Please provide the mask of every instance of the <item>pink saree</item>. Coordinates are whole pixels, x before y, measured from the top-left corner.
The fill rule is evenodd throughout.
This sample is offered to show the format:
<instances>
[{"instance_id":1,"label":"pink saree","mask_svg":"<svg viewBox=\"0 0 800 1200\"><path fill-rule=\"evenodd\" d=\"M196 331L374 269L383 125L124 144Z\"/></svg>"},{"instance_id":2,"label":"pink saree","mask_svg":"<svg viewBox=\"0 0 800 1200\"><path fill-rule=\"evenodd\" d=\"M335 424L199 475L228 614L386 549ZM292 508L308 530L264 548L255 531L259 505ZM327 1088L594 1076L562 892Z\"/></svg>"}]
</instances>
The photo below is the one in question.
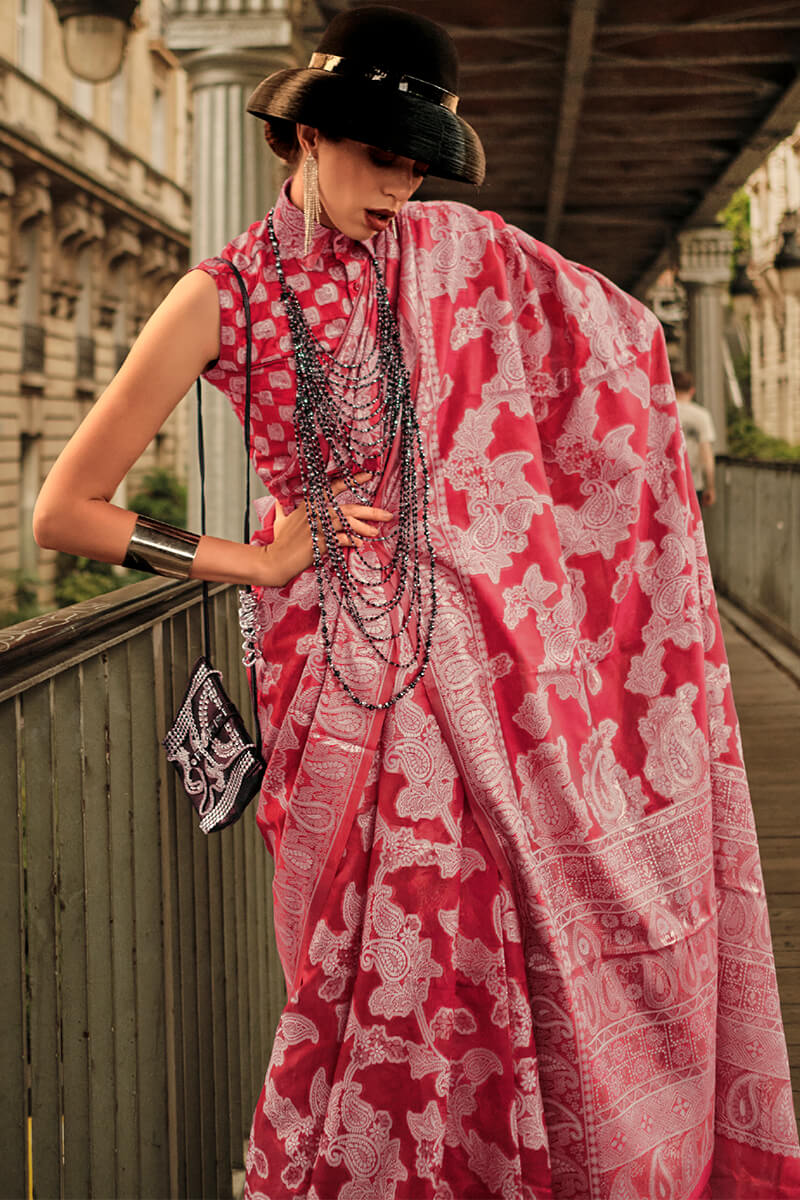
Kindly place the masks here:
<instances>
[{"instance_id":1,"label":"pink saree","mask_svg":"<svg viewBox=\"0 0 800 1200\"><path fill-rule=\"evenodd\" d=\"M608 282L489 215L456 204L408 204L396 237L382 233L367 247L319 227L310 255L302 254L302 217L282 194L274 220L288 274L312 328L346 359L370 319L371 253L380 257L399 322L431 474L431 524L437 559L438 612L431 664L422 682L387 714L365 711L350 703L324 662L313 571L260 596L266 633L258 676L267 768L257 819L275 861L275 923L289 995L255 1114L247 1167L247 1197L361 1200L686 1200L800 1197L800 1155L754 825L700 518L688 473L660 327L650 312ZM288 508L301 497L292 428L294 371L288 329L263 221L225 248L248 280L254 321L254 465L276 499ZM223 350L207 374L242 414L243 317L226 267L207 261L220 293ZM342 616L335 630L336 659L361 693L383 700L393 683ZM391 477L380 501L392 508Z\"/></svg>"}]
</instances>

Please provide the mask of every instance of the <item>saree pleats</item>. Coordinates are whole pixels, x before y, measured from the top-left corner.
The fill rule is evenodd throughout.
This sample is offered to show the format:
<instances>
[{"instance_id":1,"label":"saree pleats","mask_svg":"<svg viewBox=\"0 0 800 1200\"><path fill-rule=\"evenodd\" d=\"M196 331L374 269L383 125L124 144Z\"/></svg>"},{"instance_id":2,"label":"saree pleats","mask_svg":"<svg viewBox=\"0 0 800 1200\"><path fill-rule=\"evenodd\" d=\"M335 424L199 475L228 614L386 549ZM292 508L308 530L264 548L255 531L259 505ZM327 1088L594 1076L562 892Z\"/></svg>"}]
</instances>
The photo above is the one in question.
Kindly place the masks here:
<instances>
[{"instance_id":1,"label":"saree pleats","mask_svg":"<svg viewBox=\"0 0 800 1200\"><path fill-rule=\"evenodd\" d=\"M372 255L379 256L401 334L430 476L430 529L436 556L437 624L426 678L388 714L355 707L325 663L314 571L260 595L264 656L257 669L267 767L257 820L275 861L275 932L290 995L254 1120L246 1190L251 1197L319 1200L708 1200L800 1197L800 1155L755 828L701 518L688 470L662 332L653 315L607 280L488 215L453 203L408 204L398 220L398 237L383 232L365 246L321 227L304 255L302 216L283 193L275 209L275 229L307 321L332 354L351 354L374 320ZM293 349L263 221L226 248L248 281L253 315L253 440L255 468L286 509L303 500L293 430ZM206 376L243 410L243 314L219 260L207 262L220 294L222 350ZM398 682L343 612L332 630L337 667L379 704ZM389 469L380 483L383 506L396 503L397 476ZM267 512L255 540L269 543L272 517Z\"/></svg>"}]
</instances>

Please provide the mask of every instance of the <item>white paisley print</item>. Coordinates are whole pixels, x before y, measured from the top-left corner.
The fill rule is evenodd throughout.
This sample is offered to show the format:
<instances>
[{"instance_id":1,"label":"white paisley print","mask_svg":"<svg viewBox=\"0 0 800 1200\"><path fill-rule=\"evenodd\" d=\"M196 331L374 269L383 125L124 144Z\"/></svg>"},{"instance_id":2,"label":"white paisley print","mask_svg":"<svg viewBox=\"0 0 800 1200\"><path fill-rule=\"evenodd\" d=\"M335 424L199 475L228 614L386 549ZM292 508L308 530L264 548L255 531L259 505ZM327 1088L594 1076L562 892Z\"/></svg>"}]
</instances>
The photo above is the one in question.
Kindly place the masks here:
<instances>
[{"instance_id":1,"label":"white paisley print","mask_svg":"<svg viewBox=\"0 0 800 1200\"><path fill-rule=\"evenodd\" d=\"M374 255L380 259L401 332L430 474L430 530L436 553L438 611L430 664L424 680L388 713L353 706L325 662L312 572L261 596L264 660L257 672L267 765L257 819L274 860L274 925L289 992L253 1121L245 1193L250 1200L749 1200L800 1197L800 1157L754 826L699 512L688 479L663 341L655 318L599 275L565 260L493 215L449 203L407 204L392 233L363 245L320 226L304 255L302 216L283 193L274 221L290 281L317 336L345 360L374 318ZM293 426L295 361L264 221L226 247L248 282L253 318L254 466L278 503L289 509L302 499ZM221 354L206 374L243 411L244 315L224 263L207 260L221 297ZM331 631L340 670L379 704L395 681L342 615ZM397 478L390 471L380 485L388 508L397 500ZM266 511L256 541L269 542L273 517Z\"/></svg>"}]
</instances>

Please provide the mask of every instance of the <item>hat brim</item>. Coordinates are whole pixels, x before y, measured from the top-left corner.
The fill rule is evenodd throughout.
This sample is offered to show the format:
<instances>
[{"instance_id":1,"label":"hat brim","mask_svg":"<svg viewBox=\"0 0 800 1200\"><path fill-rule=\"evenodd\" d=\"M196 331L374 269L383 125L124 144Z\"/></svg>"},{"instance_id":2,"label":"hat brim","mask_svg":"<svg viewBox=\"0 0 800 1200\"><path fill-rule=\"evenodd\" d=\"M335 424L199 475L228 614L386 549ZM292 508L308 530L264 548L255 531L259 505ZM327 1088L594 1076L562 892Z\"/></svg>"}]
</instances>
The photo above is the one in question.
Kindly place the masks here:
<instances>
[{"instance_id":1,"label":"hat brim","mask_svg":"<svg viewBox=\"0 0 800 1200\"><path fill-rule=\"evenodd\" d=\"M268 142L281 158L289 158L295 145L294 125L299 122L317 127L328 133L362 142L427 163L432 176L480 185L485 177L485 155L478 135L468 123L445 107L374 81L357 80L314 68L280 70L262 81L248 99L246 111L268 122Z\"/></svg>"}]
</instances>

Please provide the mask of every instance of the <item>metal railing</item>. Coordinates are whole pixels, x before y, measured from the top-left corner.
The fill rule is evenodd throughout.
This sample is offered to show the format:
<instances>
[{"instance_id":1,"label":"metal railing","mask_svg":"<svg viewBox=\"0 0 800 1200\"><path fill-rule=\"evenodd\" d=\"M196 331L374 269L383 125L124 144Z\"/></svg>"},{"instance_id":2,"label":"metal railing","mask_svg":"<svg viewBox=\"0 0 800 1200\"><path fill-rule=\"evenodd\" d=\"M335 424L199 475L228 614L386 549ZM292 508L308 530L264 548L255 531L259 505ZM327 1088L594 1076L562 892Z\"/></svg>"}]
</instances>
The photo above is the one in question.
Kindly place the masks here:
<instances>
[{"instance_id":1,"label":"metal railing","mask_svg":"<svg viewBox=\"0 0 800 1200\"><path fill-rule=\"evenodd\" d=\"M789 646L800 653L800 463L763 462L735 459L723 456L717 460L716 475L717 504L704 510L704 524L714 582L718 590Z\"/></svg>"},{"instance_id":2,"label":"metal railing","mask_svg":"<svg viewBox=\"0 0 800 1200\"><path fill-rule=\"evenodd\" d=\"M0 934L6 998L0 1036L0 1194L6 1197L230 1197L233 1168L239 1165L285 991L272 935L271 861L255 826L255 803L237 826L207 838L197 831L187 799L159 744L200 648L199 586L151 580L0 632L0 774L3 836L0 845ZM246 682L239 658L235 592L222 586L212 589L214 658L243 714L248 712Z\"/></svg>"}]
</instances>

